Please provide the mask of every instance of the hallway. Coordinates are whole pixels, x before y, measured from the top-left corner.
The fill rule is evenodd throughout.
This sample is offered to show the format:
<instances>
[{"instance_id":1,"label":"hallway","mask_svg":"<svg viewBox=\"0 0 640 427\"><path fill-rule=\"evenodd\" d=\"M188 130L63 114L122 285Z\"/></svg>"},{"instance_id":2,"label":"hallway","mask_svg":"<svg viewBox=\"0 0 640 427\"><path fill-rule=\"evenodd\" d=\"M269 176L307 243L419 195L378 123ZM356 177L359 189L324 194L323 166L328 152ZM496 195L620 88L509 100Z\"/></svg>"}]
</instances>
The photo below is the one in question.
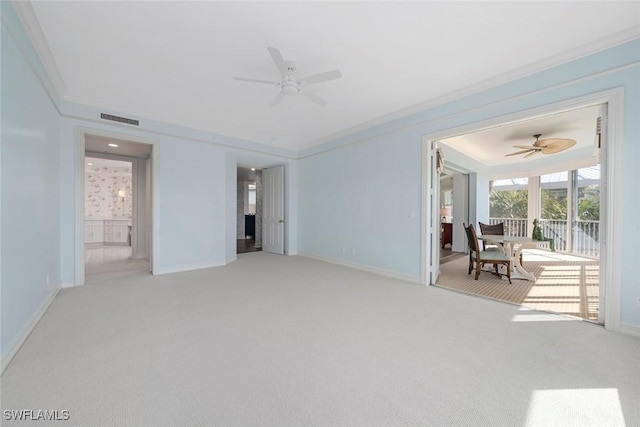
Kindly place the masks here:
<instances>
[{"instance_id":1,"label":"hallway","mask_svg":"<svg viewBox=\"0 0 640 427\"><path fill-rule=\"evenodd\" d=\"M149 274L150 270L149 260L143 259L131 259L132 247L128 246L98 245L100 246L85 246L85 272L87 284L96 281L111 279L132 275Z\"/></svg>"}]
</instances>

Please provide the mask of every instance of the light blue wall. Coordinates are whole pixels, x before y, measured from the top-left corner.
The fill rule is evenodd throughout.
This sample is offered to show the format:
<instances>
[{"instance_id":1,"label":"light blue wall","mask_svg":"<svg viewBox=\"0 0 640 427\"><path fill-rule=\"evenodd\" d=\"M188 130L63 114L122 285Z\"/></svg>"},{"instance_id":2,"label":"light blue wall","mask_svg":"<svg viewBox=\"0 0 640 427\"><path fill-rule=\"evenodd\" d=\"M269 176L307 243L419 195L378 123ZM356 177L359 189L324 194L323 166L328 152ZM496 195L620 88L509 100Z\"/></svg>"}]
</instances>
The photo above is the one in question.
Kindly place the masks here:
<instances>
[{"instance_id":1,"label":"light blue wall","mask_svg":"<svg viewBox=\"0 0 640 427\"><path fill-rule=\"evenodd\" d=\"M624 206L621 216L622 239L617 244L623 257L621 280L621 321L625 324L640 327L640 310L634 306L640 294L640 282L633 267L636 263L636 237L640 232L636 217L640 207L640 170L637 166L640 156L640 39L630 42L587 57L390 122L305 150L300 166L299 205L299 247L302 252L385 270L418 279L420 275L420 191L421 176L420 147L422 135L441 134L447 130L619 87L625 88L624 130L621 192ZM414 209L419 217L411 221L407 216Z\"/></svg>"},{"instance_id":2,"label":"light blue wall","mask_svg":"<svg viewBox=\"0 0 640 427\"><path fill-rule=\"evenodd\" d=\"M184 270L225 264L226 241L225 236L226 158L224 150L208 144L185 141L162 141L160 152L159 213L158 217L159 229L159 273L167 271Z\"/></svg>"},{"instance_id":3,"label":"light blue wall","mask_svg":"<svg viewBox=\"0 0 640 427\"><path fill-rule=\"evenodd\" d=\"M227 152L226 157L226 173L225 178L226 200L235 200L237 197L237 157ZM237 245L237 239L236 226L232 227L226 227L226 232L225 241L226 251L225 262L228 263L236 259ZM237 215L237 203L226 203L226 223L237 225L238 218Z\"/></svg>"},{"instance_id":4,"label":"light blue wall","mask_svg":"<svg viewBox=\"0 0 640 427\"><path fill-rule=\"evenodd\" d=\"M487 166L471 158L448 146L441 144L440 147L444 157L445 164L459 171L463 171L470 174L469 187L469 223L477 225L478 221L488 223L489 213L489 188L490 174L496 169L487 167ZM466 239L464 231L461 231L462 235L457 239L462 239L461 250L466 250Z\"/></svg>"},{"instance_id":5,"label":"light blue wall","mask_svg":"<svg viewBox=\"0 0 640 427\"><path fill-rule=\"evenodd\" d=\"M2 61L1 252L2 356L58 285L74 282L76 205L76 150L78 126L156 141L159 158L158 186L159 272L224 263L232 259L235 211L235 194L229 182L238 162L264 167L284 164L287 184L287 248L290 253L303 252L347 262L416 279L420 277L421 221L421 144L422 136L616 87L625 88L625 110L621 192L624 203L620 225L624 231L619 246L622 254L621 295L622 323L640 327L640 311L634 305L640 289L634 268L639 202L640 117L640 41L636 41L381 125L298 153L141 118L140 129L100 122L96 108L60 101L8 1L2 3ZM28 256L40 261L25 265Z\"/></svg>"},{"instance_id":6,"label":"light blue wall","mask_svg":"<svg viewBox=\"0 0 640 427\"><path fill-rule=\"evenodd\" d=\"M3 22L2 27L1 58L1 101L2 105L1 126L1 247L1 353L3 360L12 349L17 340L37 315L60 284L59 263L59 172L58 155L59 116L46 91L26 59L22 49L24 40ZM2 2L2 13L12 14L12 9Z\"/></svg>"},{"instance_id":7,"label":"light blue wall","mask_svg":"<svg viewBox=\"0 0 640 427\"><path fill-rule=\"evenodd\" d=\"M304 158L299 162L298 202L298 243L300 252L366 266L381 270L418 278L420 274L421 178L421 133L415 130L374 138L342 148Z\"/></svg>"},{"instance_id":8,"label":"light blue wall","mask_svg":"<svg viewBox=\"0 0 640 427\"><path fill-rule=\"evenodd\" d=\"M198 131L176 128L146 120L140 123L145 129L139 129L103 123L91 118L98 117L99 110L92 107L62 104L63 111L71 110L80 117L62 117L60 134L61 164L60 180L63 188L75 189L77 178L76 163L78 136L78 129L88 129L113 134L123 139L136 138L154 142L154 150L158 151L157 178L159 207L156 216L158 225L156 274L222 265L235 259L235 241L229 237L235 235L235 220L236 198L235 185L237 164L247 162L262 167L292 163L290 159L255 151L230 148L238 141L222 136L216 136L216 143L206 142ZM75 252L76 196L74 190L61 193L61 263L63 284L75 284ZM287 209L295 213L296 207L288 200ZM295 239L295 233L291 233L289 240ZM286 244L295 247L295 242ZM177 134L167 134L168 130Z\"/></svg>"},{"instance_id":9,"label":"light blue wall","mask_svg":"<svg viewBox=\"0 0 640 427\"><path fill-rule=\"evenodd\" d=\"M153 141L157 156L158 210L155 214L159 230L156 242L158 262L156 273L160 273L225 264L235 258L235 242L227 238L235 233L235 190L231 191L229 179L235 182L237 162L243 159L261 167L283 165L288 169L287 192L294 199L295 153L261 144L140 118L140 128L98 121L99 110L93 107L68 102L60 99L46 73L10 2L2 2L2 92L1 221L2 225L1 250L2 357L6 355L56 289L75 285L76 255L75 250L77 214L78 142L80 128L113 134L123 139L135 138ZM287 230L287 247L296 249L296 230ZM295 203L286 205L288 217L297 218ZM113 114L128 115L117 111L105 111Z\"/></svg>"}]
</instances>

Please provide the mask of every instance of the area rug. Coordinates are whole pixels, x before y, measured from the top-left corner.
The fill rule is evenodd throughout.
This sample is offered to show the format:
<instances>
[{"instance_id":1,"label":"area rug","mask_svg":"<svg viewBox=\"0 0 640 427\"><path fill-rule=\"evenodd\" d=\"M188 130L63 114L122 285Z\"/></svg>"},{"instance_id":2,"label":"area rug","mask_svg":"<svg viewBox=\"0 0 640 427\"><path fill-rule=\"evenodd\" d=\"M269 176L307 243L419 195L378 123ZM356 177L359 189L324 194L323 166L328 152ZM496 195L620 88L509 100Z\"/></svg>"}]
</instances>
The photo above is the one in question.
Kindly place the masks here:
<instances>
[{"instance_id":1,"label":"area rug","mask_svg":"<svg viewBox=\"0 0 640 427\"><path fill-rule=\"evenodd\" d=\"M535 309L555 312L594 321L598 321L599 297L599 261L572 257L553 256L543 257L525 255L523 266L535 275L537 281L514 279L510 285L505 278L501 278L489 272L482 272L478 280L474 280L475 272L468 274L468 257L456 259L441 265L441 273L437 281L439 286L516 304Z\"/></svg>"}]
</instances>

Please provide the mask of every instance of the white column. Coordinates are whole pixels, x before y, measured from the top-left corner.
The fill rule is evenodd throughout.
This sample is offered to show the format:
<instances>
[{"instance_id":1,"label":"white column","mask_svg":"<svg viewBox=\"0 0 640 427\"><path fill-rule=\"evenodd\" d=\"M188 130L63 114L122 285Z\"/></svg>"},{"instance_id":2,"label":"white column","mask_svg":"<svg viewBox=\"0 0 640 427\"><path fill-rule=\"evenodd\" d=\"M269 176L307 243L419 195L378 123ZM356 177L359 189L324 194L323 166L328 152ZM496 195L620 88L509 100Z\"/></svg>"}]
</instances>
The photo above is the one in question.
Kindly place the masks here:
<instances>
[{"instance_id":1,"label":"white column","mask_svg":"<svg viewBox=\"0 0 640 427\"><path fill-rule=\"evenodd\" d=\"M577 217L577 179L577 170L569 170L567 173L567 212L566 243L567 241L566 250L570 254L573 250L574 227L575 225L574 221Z\"/></svg>"},{"instance_id":2,"label":"white column","mask_svg":"<svg viewBox=\"0 0 640 427\"><path fill-rule=\"evenodd\" d=\"M527 236L531 237L533 229L533 219L540 219L541 208L540 185L540 176L528 177L528 202L527 225Z\"/></svg>"}]
</instances>

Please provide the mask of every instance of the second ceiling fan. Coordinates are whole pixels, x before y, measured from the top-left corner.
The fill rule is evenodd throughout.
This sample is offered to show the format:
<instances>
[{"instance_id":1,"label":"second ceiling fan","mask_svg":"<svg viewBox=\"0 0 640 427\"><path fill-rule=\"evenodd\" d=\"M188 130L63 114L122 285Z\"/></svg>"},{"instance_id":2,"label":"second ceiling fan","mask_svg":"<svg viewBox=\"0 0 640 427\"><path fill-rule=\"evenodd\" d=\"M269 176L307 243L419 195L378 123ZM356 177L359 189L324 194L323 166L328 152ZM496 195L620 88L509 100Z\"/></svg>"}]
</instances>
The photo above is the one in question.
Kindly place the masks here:
<instances>
[{"instance_id":1,"label":"second ceiling fan","mask_svg":"<svg viewBox=\"0 0 640 427\"><path fill-rule=\"evenodd\" d=\"M304 91L304 88L309 85L336 79L342 77L341 73L338 69L316 74L301 78L296 78L294 74L296 70L296 62L289 60L285 61L282 56L279 50L273 47L268 47L269 53L282 77L280 81L272 81L259 79L240 77L232 77L236 80L257 83L269 84L278 87L280 90L271 103L272 107L278 105L286 95L292 96L298 94L303 96L315 103L322 106L327 104L326 100L316 95Z\"/></svg>"},{"instance_id":2,"label":"second ceiling fan","mask_svg":"<svg viewBox=\"0 0 640 427\"><path fill-rule=\"evenodd\" d=\"M543 134L536 134L532 136L537 139L531 146L519 145L513 145L514 148L517 148L521 150L505 155L506 156L513 156L523 154L525 159L538 153L547 154L554 154L565 150L575 145L576 141L572 139L560 138L551 138L539 139Z\"/></svg>"}]
</instances>

